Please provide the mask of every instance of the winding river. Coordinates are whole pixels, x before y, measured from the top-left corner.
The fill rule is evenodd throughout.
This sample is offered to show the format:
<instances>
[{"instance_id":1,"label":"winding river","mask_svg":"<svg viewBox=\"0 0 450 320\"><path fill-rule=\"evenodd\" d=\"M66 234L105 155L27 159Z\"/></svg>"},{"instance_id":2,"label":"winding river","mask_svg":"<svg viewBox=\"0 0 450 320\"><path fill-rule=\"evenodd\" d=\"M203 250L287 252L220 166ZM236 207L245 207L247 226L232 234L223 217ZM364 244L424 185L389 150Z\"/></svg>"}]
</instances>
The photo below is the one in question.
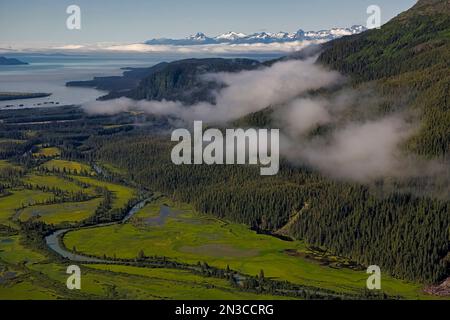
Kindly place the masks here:
<instances>
[{"instance_id":1,"label":"winding river","mask_svg":"<svg viewBox=\"0 0 450 320\"><path fill-rule=\"evenodd\" d=\"M73 228L61 229L54 232L45 238L45 241L48 247L62 257L72 261L79 262L102 263L108 263L113 262L108 260L92 257L74 253L69 251L61 245L61 239L66 233L71 231L91 228L95 228L108 226L116 224L120 224L125 223L151 200L151 197L138 203L130 209L126 215L121 221L115 222L105 223L101 223L96 225L79 228Z\"/></svg>"},{"instance_id":2,"label":"winding river","mask_svg":"<svg viewBox=\"0 0 450 320\"><path fill-rule=\"evenodd\" d=\"M57 230L45 238L45 241L48 247L60 256L73 262L86 263L99 263L116 264L117 261L88 256L72 252L63 247L61 239L66 233L77 230L102 227L125 223L149 202L153 198L148 198L138 203L130 209L125 217L120 221L108 223L102 223L95 225L79 228L70 228ZM300 292L304 293L305 292L312 294L316 294L316 291L305 288L301 290L277 290L284 294L290 294L294 295ZM173 213L169 207L165 206L161 206L159 219L165 220L167 216ZM247 278L247 276L238 272L234 272L231 276L235 279L236 283L241 285ZM186 269L197 271L200 271L198 266L190 266ZM329 296L334 296L339 299L339 294L332 294L328 293Z\"/></svg>"}]
</instances>

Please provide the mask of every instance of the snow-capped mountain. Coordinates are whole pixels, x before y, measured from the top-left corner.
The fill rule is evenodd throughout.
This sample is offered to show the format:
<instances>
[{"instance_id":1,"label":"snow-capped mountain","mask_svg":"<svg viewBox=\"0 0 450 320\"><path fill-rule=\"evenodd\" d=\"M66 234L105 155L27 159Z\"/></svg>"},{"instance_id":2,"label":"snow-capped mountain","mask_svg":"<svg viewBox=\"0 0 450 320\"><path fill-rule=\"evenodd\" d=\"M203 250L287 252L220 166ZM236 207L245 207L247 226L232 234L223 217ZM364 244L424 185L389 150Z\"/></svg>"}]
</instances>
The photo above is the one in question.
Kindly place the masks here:
<instances>
[{"instance_id":1,"label":"snow-capped mountain","mask_svg":"<svg viewBox=\"0 0 450 320\"><path fill-rule=\"evenodd\" d=\"M363 32L367 30L364 26L356 25L349 28L333 28L329 30L309 31L298 30L297 32L291 33L281 31L276 33L264 32L255 33L248 35L238 32L231 31L214 37L209 37L200 32L183 39L168 39L164 38L154 39L145 42L145 44L152 45L177 45L181 46L186 45L224 44L242 44L265 43L276 43L309 40L316 40L329 41L344 36L356 34Z\"/></svg>"},{"instance_id":2,"label":"snow-capped mountain","mask_svg":"<svg viewBox=\"0 0 450 320\"><path fill-rule=\"evenodd\" d=\"M207 41L211 38L209 38L203 33L199 32L199 33L190 36L185 39L192 41L201 42Z\"/></svg>"},{"instance_id":3,"label":"snow-capped mountain","mask_svg":"<svg viewBox=\"0 0 450 320\"><path fill-rule=\"evenodd\" d=\"M246 38L247 36L246 34L237 32L230 31L230 32L225 33L220 35L214 38L218 41L235 41L239 39Z\"/></svg>"},{"instance_id":4,"label":"snow-capped mountain","mask_svg":"<svg viewBox=\"0 0 450 320\"><path fill-rule=\"evenodd\" d=\"M190 36L184 39L171 39L163 38L150 40L145 42L145 44L154 45L176 45L180 46L191 45L197 45L212 44L219 43L213 38L207 37L204 33L198 32L198 33L194 35L190 35Z\"/></svg>"}]
</instances>

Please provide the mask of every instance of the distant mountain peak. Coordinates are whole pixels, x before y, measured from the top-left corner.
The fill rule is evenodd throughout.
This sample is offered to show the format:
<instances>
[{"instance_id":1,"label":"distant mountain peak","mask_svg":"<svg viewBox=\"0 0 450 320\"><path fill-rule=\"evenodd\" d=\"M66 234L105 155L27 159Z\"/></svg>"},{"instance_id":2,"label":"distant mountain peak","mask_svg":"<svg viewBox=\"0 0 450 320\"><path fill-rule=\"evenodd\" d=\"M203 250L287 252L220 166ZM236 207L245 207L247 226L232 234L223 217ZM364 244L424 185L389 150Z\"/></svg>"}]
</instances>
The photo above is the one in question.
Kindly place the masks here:
<instances>
[{"instance_id":1,"label":"distant mountain peak","mask_svg":"<svg viewBox=\"0 0 450 320\"><path fill-rule=\"evenodd\" d=\"M281 31L275 33L267 32L259 32L248 35L244 33L232 31L227 32L214 37L209 37L203 33L199 32L184 39L168 39L164 38L148 40L144 44L153 45L176 45L181 46L190 45L213 44L241 44L264 43L279 43L297 41L312 40L329 41L344 36L351 35L363 32L367 30L363 25L355 25L349 28L333 28L328 30L312 31L305 31L301 29L293 33Z\"/></svg>"},{"instance_id":2,"label":"distant mountain peak","mask_svg":"<svg viewBox=\"0 0 450 320\"><path fill-rule=\"evenodd\" d=\"M233 41L238 39L247 37L247 35L243 33L231 31L230 31L223 34L217 36L214 38L219 40L222 39L229 40Z\"/></svg>"},{"instance_id":3,"label":"distant mountain peak","mask_svg":"<svg viewBox=\"0 0 450 320\"><path fill-rule=\"evenodd\" d=\"M192 35L187 38L188 39L203 40L207 38L207 37L204 33L200 32L198 32L194 35Z\"/></svg>"}]
</instances>

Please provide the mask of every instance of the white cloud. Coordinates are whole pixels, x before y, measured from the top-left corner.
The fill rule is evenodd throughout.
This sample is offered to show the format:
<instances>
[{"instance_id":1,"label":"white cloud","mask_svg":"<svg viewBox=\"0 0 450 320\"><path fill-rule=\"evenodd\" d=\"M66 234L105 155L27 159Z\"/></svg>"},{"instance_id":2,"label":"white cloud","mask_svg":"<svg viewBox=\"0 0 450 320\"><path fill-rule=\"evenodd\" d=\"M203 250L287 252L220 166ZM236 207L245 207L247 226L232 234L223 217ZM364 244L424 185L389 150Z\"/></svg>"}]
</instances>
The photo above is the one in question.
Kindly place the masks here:
<instances>
[{"instance_id":1,"label":"white cloud","mask_svg":"<svg viewBox=\"0 0 450 320\"><path fill-rule=\"evenodd\" d=\"M313 129L320 125L323 125L332 121L332 117L328 111L329 103L327 100L323 99L299 98L290 102L284 107L282 111L276 112L274 116L275 121L282 126L285 131L289 133L293 137L298 137L309 132Z\"/></svg>"},{"instance_id":2,"label":"white cloud","mask_svg":"<svg viewBox=\"0 0 450 320\"><path fill-rule=\"evenodd\" d=\"M401 116L397 115L360 123L349 123L342 128L335 131L332 135L330 139L308 142L302 145L297 154L313 166L318 168L330 175L342 178L344 177L362 181L382 177L388 175L394 176L401 172L404 158L400 151L400 144L406 140L412 133L411 127L407 124Z\"/></svg>"},{"instance_id":3,"label":"white cloud","mask_svg":"<svg viewBox=\"0 0 450 320\"><path fill-rule=\"evenodd\" d=\"M132 44L118 45L113 45L103 49L110 51L129 52L140 52L179 53L202 54L216 54L239 53L285 53L298 51L312 44L322 43L324 41L292 41L294 42L276 43L270 43L266 44L262 43L248 44L219 44L199 45L183 46L161 45Z\"/></svg>"},{"instance_id":4,"label":"white cloud","mask_svg":"<svg viewBox=\"0 0 450 320\"><path fill-rule=\"evenodd\" d=\"M75 44L57 45L50 47L37 46L32 48L24 46L12 48L8 48L8 50L19 51L54 51L65 52L63 51L86 53L90 52L145 53L195 54L236 54L279 53L283 54L298 51L312 44L317 44L325 42L317 40L318 41L297 41L281 43L270 43L266 44L262 43L248 44L220 44L198 45L183 46L165 45L149 45L141 43L123 44L102 43L92 44Z\"/></svg>"},{"instance_id":5,"label":"white cloud","mask_svg":"<svg viewBox=\"0 0 450 320\"><path fill-rule=\"evenodd\" d=\"M340 90L328 98L304 95L309 91L334 86L342 82L342 76L335 72L326 70L309 60L305 61L292 60L277 63L269 67L251 71L244 71L237 73L220 73L205 75L206 79L223 83L226 87L216 94L216 104L202 103L187 106L177 101L135 101L125 98L91 103L84 106L85 111L92 114L111 114L133 110L138 110L151 114L172 116L185 122L180 126L189 127L195 119L211 123L224 123L254 112L273 106L274 127L282 129L280 152L294 164L306 164L326 174L336 178L366 182L376 179L388 177L408 178L413 177L431 177L442 175L442 165L425 161L421 161L414 157L405 155L400 146L415 132L415 128L408 122L403 114L398 114L375 118L367 110L381 102L372 90ZM310 138L309 132L321 125L328 125L330 129L327 134ZM348 117L349 113L358 112L358 117Z\"/></svg>"},{"instance_id":6,"label":"white cloud","mask_svg":"<svg viewBox=\"0 0 450 320\"><path fill-rule=\"evenodd\" d=\"M61 46L54 47L51 49L62 50L79 50L85 48L85 45L65 45Z\"/></svg>"},{"instance_id":7,"label":"white cloud","mask_svg":"<svg viewBox=\"0 0 450 320\"><path fill-rule=\"evenodd\" d=\"M317 89L338 83L342 78L338 73L328 71L312 62L313 60L302 61L298 60L293 60L276 63L270 67L235 73L220 73L204 75L205 79L226 85L224 89L215 93L216 99L216 104L202 102L188 107L179 102L161 101L141 101L137 102L127 99L119 99L114 101L96 102L83 106L88 113L114 113L134 109L145 111L149 113L173 115L188 121L199 120L214 122L224 122L236 119L250 113L259 111L272 105L287 103L299 95L309 90Z\"/></svg>"}]
</instances>

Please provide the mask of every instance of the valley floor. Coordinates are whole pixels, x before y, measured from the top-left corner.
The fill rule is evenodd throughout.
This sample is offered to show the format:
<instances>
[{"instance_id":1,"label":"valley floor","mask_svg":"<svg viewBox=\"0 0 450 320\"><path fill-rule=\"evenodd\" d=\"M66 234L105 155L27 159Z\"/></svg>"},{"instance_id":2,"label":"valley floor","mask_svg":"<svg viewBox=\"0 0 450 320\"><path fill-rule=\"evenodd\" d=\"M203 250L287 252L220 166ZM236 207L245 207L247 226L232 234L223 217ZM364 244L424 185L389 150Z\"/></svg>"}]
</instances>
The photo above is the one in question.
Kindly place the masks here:
<instances>
[{"instance_id":1,"label":"valley floor","mask_svg":"<svg viewBox=\"0 0 450 320\"><path fill-rule=\"evenodd\" d=\"M44 154L49 159L36 168L29 170L6 190L0 199L0 299L252 299L343 298L367 298L365 268L345 258L334 256L320 248L312 248L300 241L288 241L269 235L258 234L245 226L198 213L189 204L175 202L160 193L152 193L150 201L126 222L96 227L101 222L94 219L105 211L122 212L140 197L139 191L129 185L108 181L89 165L60 159L58 149L43 148L36 156ZM82 277L82 289L73 291L66 289L66 267L76 263L61 258L41 241L35 241L27 232L27 224L35 226L42 222L53 230L67 228L72 229L61 238L61 245L77 254L95 257L108 263L103 264L81 263ZM437 298L423 293L422 285L403 281L382 275L382 293L391 298L418 299ZM22 170L17 166L3 160L0 165L3 170Z\"/></svg>"}]
</instances>

